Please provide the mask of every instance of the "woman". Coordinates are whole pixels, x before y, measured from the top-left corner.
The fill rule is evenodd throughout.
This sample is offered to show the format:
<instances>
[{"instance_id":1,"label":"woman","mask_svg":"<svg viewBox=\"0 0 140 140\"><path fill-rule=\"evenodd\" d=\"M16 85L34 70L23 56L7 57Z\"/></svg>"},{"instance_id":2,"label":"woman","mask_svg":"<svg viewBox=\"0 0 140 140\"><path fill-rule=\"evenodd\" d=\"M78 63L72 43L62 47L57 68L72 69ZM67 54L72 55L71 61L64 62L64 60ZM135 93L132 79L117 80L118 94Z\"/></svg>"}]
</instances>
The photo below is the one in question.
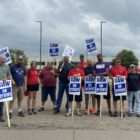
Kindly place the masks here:
<instances>
[{"instance_id":1,"label":"woman","mask_svg":"<svg viewBox=\"0 0 140 140\"><path fill-rule=\"evenodd\" d=\"M27 71L27 90L29 94L28 96L27 103L28 111L29 115L36 114L37 114L35 110L36 101L37 93L38 89L39 91L39 73L36 67L37 67L37 65L36 61L32 61L31 64L30 70L29 68Z\"/></svg>"},{"instance_id":2,"label":"woman","mask_svg":"<svg viewBox=\"0 0 140 140\"><path fill-rule=\"evenodd\" d=\"M51 60L47 62L47 66L44 67L41 72L39 78L40 76L41 90L41 96L42 94L41 98L42 104L40 109L38 110L40 111L44 111L45 109L44 110L45 106L45 102L47 101L48 97L49 94L51 99L51 100L53 104L53 108L55 107L56 97L56 83L57 75L56 71L57 72L55 68L53 68L53 63Z\"/></svg>"}]
</instances>

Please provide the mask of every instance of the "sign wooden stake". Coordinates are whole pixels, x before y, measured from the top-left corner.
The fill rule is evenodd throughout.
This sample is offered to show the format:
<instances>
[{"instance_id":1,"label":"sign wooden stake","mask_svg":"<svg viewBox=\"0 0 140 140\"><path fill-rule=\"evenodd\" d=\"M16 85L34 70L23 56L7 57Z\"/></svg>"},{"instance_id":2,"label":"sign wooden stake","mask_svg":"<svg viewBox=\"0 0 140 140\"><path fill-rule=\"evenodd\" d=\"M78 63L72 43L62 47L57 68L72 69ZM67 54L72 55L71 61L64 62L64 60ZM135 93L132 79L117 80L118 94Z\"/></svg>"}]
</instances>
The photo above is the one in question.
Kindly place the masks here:
<instances>
[{"instance_id":1,"label":"sign wooden stake","mask_svg":"<svg viewBox=\"0 0 140 140\"><path fill-rule=\"evenodd\" d=\"M11 126L10 122L9 113L8 102L7 101L5 102L7 115L8 125L9 129Z\"/></svg>"}]
</instances>

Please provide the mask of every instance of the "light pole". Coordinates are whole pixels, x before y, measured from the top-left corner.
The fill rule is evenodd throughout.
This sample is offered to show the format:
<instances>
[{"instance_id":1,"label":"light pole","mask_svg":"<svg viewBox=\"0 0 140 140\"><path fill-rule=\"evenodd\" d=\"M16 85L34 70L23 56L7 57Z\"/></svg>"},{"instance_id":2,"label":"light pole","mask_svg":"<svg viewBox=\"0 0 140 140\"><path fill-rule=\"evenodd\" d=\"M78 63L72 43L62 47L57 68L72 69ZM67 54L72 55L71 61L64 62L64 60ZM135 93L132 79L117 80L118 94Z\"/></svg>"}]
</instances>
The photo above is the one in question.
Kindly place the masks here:
<instances>
[{"instance_id":1,"label":"light pole","mask_svg":"<svg viewBox=\"0 0 140 140\"><path fill-rule=\"evenodd\" d=\"M41 69L41 65L42 59L41 61L42 55L42 21L41 20L39 21L35 21L40 23L40 71Z\"/></svg>"},{"instance_id":2,"label":"light pole","mask_svg":"<svg viewBox=\"0 0 140 140\"><path fill-rule=\"evenodd\" d=\"M101 55L103 53L102 46L102 24L107 22L103 21L101 21L100 24L100 44L101 42L100 46L101 45L100 47L101 51L100 49L101 53L100 51Z\"/></svg>"}]
</instances>

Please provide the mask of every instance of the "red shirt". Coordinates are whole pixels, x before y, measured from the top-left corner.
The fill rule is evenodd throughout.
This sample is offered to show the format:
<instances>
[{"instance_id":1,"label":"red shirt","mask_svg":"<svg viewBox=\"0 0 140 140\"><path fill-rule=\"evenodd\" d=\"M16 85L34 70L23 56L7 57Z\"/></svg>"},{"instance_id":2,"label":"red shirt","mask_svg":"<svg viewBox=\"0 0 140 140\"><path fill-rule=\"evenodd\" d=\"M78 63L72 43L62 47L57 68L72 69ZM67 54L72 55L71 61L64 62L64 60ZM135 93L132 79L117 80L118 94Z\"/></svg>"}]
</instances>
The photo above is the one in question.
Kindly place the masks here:
<instances>
[{"instance_id":1,"label":"red shirt","mask_svg":"<svg viewBox=\"0 0 140 140\"><path fill-rule=\"evenodd\" d=\"M69 71L68 78L70 78L70 76L77 76L77 75L83 78L81 79L84 79L85 75L83 70L78 68L79 69L72 69Z\"/></svg>"},{"instance_id":2,"label":"red shirt","mask_svg":"<svg viewBox=\"0 0 140 140\"><path fill-rule=\"evenodd\" d=\"M38 81L39 77L39 74L37 73L39 73L37 69L35 68L31 68L27 70L27 76L26 74L27 78L27 83L28 85L39 84L39 79Z\"/></svg>"},{"instance_id":3,"label":"red shirt","mask_svg":"<svg viewBox=\"0 0 140 140\"><path fill-rule=\"evenodd\" d=\"M88 63L84 61L85 62L80 62L79 64L79 68L83 70L84 68L88 67Z\"/></svg>"},{"instance_id":4,"label":"red shirt","mask_svg":"<svg viewBox=\"0 0 140 140\"><path fill-rule=\"evenodd\" d=\"M54 67L44 67L40 74L40 77L42 85L48 87L56 87L56 75L55 77L53 72L57 70L52 68Z\"/></svg>"},{"instance_id":5,"label":"red shirt","mask_svg":"<svg viewBox=\"0 0 140 140\"><path fill-rule=\"evenodd\" d=\"M140 69L138 67L136 70L137 73L140 73Z\"/></svg>"},{"instance_id":6,"label":"red shirt","mask_svg":"<svg viewBox=\"0 0 140 140\"><path fill-rule=\"evenodd\" d=\"M110 75L114 77L119 76L126 76L127 78L127 71L125 67L121 66L118 67L114 66L112 68L111 66L110 72L109 70Z\"/></svg>"}]
</instances>

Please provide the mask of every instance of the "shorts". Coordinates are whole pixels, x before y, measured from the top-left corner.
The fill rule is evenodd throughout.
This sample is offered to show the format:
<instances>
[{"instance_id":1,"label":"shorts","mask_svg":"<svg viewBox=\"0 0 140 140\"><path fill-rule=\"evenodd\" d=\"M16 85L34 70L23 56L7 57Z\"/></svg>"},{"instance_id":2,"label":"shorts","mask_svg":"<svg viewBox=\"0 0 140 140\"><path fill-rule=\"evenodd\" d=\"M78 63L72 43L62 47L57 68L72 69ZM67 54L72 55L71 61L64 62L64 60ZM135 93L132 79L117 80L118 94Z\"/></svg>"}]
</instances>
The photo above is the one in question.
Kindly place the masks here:
<instances>
[{"instance_id":1,"label":"shorts","mask_svg":"<svg viewBox=\"0 0 140 140\"><path fill-rule=\"evenodd\" d=\"M40 89L42 90L41 94L42 93L41 99L43 103L44 102L47 101L48 97L48 93L49 94L52 102L55 102L56 100L56 87L46 87L44 86Z\"/></svg>"},{"instance_id":2,"label":"shorts","mask_svg":"<svg viewBox=\"0 0 140 140\"><path fill-rule=\"evenodd\" d=\"M110 92L110 86L108 84L108 90L107 95L104 95L104 99L108 100L111 99ZM100 100L100 95L95 95L95 98L98 100Z\"/></svg>"},{"instance_id":3,"label":"shorts","mask_svg":"<svg viewBox=\"0 0 140 140\"><path fill-rule=\"evenodd\" d=\"M113 101L117 101L120 100L120 96L115 96L114 91L114 87L112 90L113 97ZM122 96L122 99L123 101L126 100L126 96Z\"/></svg>"},{"instance_id":4,"label":"shorts","mask_svg":"<svg viewBox=\"0 0 140 140\"><path fill-rule=\"evenodd\" d=\"M13 89L13 102L16 98L17 96L18 101L22 101L24 93L24 86L19 86L13 85L12 89L13 87L12 91Z\"/></svg>"},{"instance_id":5,"label":"shorts","mask_svg":"<svg viewBox=\"0 0 140 140\"><path fill-rule=\"evenodd\" d=\"M77 102L81 102L82 100L82 91L81 89L80 95L75 95L75 101ZM69 94L68 97L68 101L70 102L74 101L73 100L74 95Z\"/></svg>"},{"instance_id":6,"label":"shorts","mask_svg":"<svg viewBox=\"0 0 140 140\"><path fill-rule=\"evenodd\" d=\"M39 89L39 84L35 84L31 85L27 85L27 91L31 92L34 91L38 91Z\"/></svg>"}]
</instances>

